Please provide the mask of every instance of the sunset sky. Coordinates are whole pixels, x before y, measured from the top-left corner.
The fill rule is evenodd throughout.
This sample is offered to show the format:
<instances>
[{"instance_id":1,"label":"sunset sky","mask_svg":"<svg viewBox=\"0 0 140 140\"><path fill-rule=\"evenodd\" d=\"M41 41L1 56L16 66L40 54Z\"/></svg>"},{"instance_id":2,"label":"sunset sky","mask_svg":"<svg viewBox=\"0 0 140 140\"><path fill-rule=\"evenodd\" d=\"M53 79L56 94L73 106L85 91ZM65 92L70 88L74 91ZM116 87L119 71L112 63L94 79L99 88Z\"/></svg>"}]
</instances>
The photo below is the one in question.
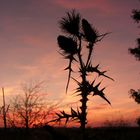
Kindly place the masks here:
<instances>
[{"instance_id":1,"label":"sunset sky","mask_svg":"<svg viewBox=\"0 0 140 140\"><path fill-rule=\"evenodd\" d=\"M99 97L95 97L91 99L88 111L90 115L88 117L90 125L99 125L106 120L110 120L120 118L127 120L134 120L140 113L140 105L137 105L129 96L128 91L132 88L136 89L140 88L140 62L136 61L136 59L128 53L128 48L132 48L136 46L136 39L139 35L138 25L132 20L131 15L132 9L140 9L140 4L139 0L0 0L0 87L5 87L6 100L8 100L17 93L17 90L22 82L33 81L46 81L46 91L48 95L48 99L56 101L63 99L63 103L70 103L76 101L75 97L69 94L74 92L76 82L71 81L69 91L67 95L65 93L65 89L68 73L64 69L67 63L58 52L59 50L57 43L57 36L62 33L57 22L64 16L66 12L72 9L75 9L94 26L95 26L100 33L111 32L111 33L96 45L94 52L93 65L97 65L99 62L101 70L108 70L107 74L115 80L114 82L107 79L103 80L103 85L107 86L106 95L113 105L110 106L103 100ZM0 103L3 97L0 94Z\"/></svg>"}]
</instances>

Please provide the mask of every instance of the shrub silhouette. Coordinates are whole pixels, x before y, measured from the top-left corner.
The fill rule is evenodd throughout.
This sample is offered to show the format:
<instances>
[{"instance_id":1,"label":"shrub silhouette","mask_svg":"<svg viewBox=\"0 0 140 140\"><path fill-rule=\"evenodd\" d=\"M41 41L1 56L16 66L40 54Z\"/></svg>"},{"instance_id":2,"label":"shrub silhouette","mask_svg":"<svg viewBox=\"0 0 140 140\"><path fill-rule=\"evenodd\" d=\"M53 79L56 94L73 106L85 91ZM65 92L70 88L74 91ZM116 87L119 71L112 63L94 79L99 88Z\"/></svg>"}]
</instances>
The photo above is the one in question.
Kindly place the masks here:
<instances>
[{"instance_id":1,"label":"shrub silhouette","mask_svg":"<svg viewBox=\"0 0 140 140\"><path fill-rule=\"evenodd\" d=\"M57 39L58 43L58 47L60 48L60 52L64 57L66 59L70 62L69 63L65 70L68 70L69 74L68 75L68 80L66 86L66 93L67 93L69 85L70 79L72 79L76 82L78 86L75 93L78 96L80 96L80 100L81 106L76 109L71 108L71 113L69 114L64 111L59 112L61 113L56 113L58 118L54 121L61 121L62 119L66 119L66 123L71 120L79 121L77 122L80 123L80 127L82 131L83 136L81 137L86 140L85 129L87 122L87 104L90 95L95 96L97 95L107 101L107 103L111 104L110 102L105 96L104 92L105 88L100 89L101 81L97 84L95 84L96 78L92 76L92 81L89 80L89 75L96 73L98 76L102 76L110 79L113 80L112 78L106 75L106 71L100 71L99 68L99 64L95 66L92 65L92 56L94 48L97 42L100 42L108 33L103 34L99 34L99 33L86 19L82 18L81 17L79 13L78 13L74 10L71 11L66 13L66 16L62 18L59 22L60 29L65 33L65 37L64 35L59 35ZM77 66L78 70L76 71L79 75L81 80L77 80L77 78L72 77L73 69L74 66ZM88 55L83 55L86 49Z\"/></svg>"}]
</instances>

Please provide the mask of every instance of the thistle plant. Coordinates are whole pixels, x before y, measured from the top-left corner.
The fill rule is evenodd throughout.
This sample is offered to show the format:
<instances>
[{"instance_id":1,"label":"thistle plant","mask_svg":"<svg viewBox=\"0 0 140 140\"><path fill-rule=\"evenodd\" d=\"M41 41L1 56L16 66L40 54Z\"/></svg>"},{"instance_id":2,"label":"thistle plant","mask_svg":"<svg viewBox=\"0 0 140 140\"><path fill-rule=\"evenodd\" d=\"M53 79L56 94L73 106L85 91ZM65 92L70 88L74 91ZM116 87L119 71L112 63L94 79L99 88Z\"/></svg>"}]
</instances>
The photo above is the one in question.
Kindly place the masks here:
<instances>
[{"instance_id":1,"label":"thistle plant","mask_svg":"<svg viewBox=\"0 0 140 140\"><path fill-rule=\"evenodd\" d=\"M80 123L80 127L82 131L83 137L84 140L85 138L85 130L87 122L87 103L89 99L89 96L95 96L97 95L104 99L108 104L112 104L110 102L105 96L104 92L105 88L100 89L101 81L97 84L95 84L96 79L97 81L97 76L93 75L94 73L98 74L98 78L102 76L109 79L113 80L112 78L106 75L106 71L100 71L99 68L99 64L95 66L92 65L93 52L95 45L103 39L108 33L103 34L99 34L99 33L86 19L82 18L81 17L79 13L75 12L75 10L69 12L67 12L65 17L62 18L59 22L60 27L62 31L65 35L59 35L57 39L60 52L64 57L64 58L68 60L68 66L64 69L68 71L68 80L66 86L66 93L67 93L70 81L70 80L74 80L77 84L77 86L75 94L80 97L80 106L75 109L71 108L71 112L69 114L64 111L57 113L57 117L56 121L61 121L62 119L66 119L66 123L71 120L74 120L79 122ZM73 72L77 73L80 77L80 79L78 80L72 76ZM75 65L76 65L78 69L74 71L73 70L73 69ZM90 80L89 75L92 75L92 81ZM88 52L83 55L86 50Z\"/></svg>"}]
</instances>

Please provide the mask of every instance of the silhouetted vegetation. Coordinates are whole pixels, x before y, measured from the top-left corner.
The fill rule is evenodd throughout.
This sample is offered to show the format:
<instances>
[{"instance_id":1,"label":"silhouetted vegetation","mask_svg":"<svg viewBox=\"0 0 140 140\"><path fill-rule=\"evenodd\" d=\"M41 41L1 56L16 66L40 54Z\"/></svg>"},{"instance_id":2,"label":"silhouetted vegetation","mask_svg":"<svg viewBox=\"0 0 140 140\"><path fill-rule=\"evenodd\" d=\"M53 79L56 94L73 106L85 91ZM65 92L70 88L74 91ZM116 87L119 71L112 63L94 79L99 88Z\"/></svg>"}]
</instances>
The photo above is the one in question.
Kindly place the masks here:
<instances>
[{"instance_id":1,"label":"silhouetted vegetation","mask_svg":"<svg viewBox=\"0 0 140 140\"><path fill-rule=\"evenodd\" d=\"M28 128L39 126L41 126L48 123L52 118L55 112L55 108L58 107L56 103L47 102L49 103L47 105L46 94L43 89L44 88L44 84L43 82L39 82L35 83L31 82L33 83L28 83L22 84L21 89L21 93L16 96L13 97L11 101L10 107L6 117L8 125L8 127L13 127L11 128L20 127L25 127L28 131Z\"/></svg>"},{"instance_id":2,"label":"silhouetted vegetation","mask_svg":"<svg viewBox=\"0 0 140 140\"><path fill-rule=\"evenodd\" d=\"M130 97L134 99L136 103L140 104L140 89L137 90L137 91L133 89L131 89L130 92Z\"/></svg>"},{"instance_id":3,"label":"silhouetted vegetation","mask_svg":"<svg viewBox=\"0 0 140 140\"><path fill-rule=\"evenodd\" d=\"M140 118L139 116L136 120L137 123L140 128Z\"/></svg>"},{"instance_id":4,"label":"silhouetted vegetation","mask_svg":"<svg viewBox=\"0 0 140 140\"><path fill-rule=\"evenodd\" d=\"M100 34L95 27L90 24L89 21L84 18L82 18L80 14L73 10L74 11L67 12L65 17L64 17L59 21L59 25L62 31L66 35L59 35L57 38L58 45L60 50L60 54L66 59L68 60L68 66L64 69L68 71L68 77L66 85L66 94L68 91L69 85L71 80L75 81L78 85L74 94L80 97L79 101L80 105L76 109L72 107L70 109L70 113L62 111L56 113L57 118L53 120L47 120L48 115L53 111L54 104L52 107L45 109L46 107L44 103L40 94L42 89L42 82L35 84L26 84L22 86L23 95L19 95L15 97L10 105L6 106L4 92L4 88L2 88L3 100L3 105L0 110L4 124L4 128L7 129L0 128L0 140L53 140L94 140L132 140L136 140L140 139L140 128L136 127L130 127L128 123L121 119L115 121L107 120L103 127L97 128L86 128L87 120L87 104L90 97L98 95L103 99L109 104L111 105L110 101L106 97L104 91L105 87L101 88L102 81L98 81L98 77L109 78L107 79L113 80L112 78L106 75L106 71L101 71L98 64L94 66L92 63L94 48L97 43L103 40L104 37L110 33ZM71 128L67 128L55 127L48 125L49 122L60 122L64 120L66 124L70 121L75 121L79 123L81 130L75 127ZM137 40L137 48L130 48L129 52L136 57L137 60L140 60L140 37ZM136 90L132 89L130 91L130 97L134 99L136 103L140 104L140 89ZM140 10L132 10L132 17L138 24L140 20ZM140 116L136 121L140 127ZM77 73L77 77L73 77L73 73ZM8 129L7 126L11 126Z\"/></svg>"},{"instance_id":5,"label":"silhouetted vegetation","mask_svg":"<svg viewBox=\"0 0 140 140\"><path fill-rule=\"evenodd\" d=\"M138 104L140 104L140 89L137 90L137 91L133 89L132 89L128 92L130 93L130 97L134 99L134 101ZM140 127L140 118L139 116L136 120L137 123Z\"/></svg>"},{"instance_id":6,"label":"silhouetted vegetation","mask_svg":"<svg viewBox=\"0 0 140 140\"><path fill-rule=\"evenodd\" d=\"M9 108L10 105L6 106L5 97L4 87L3 89L2 87L2 92L3 102L3 106L1 108L0 112L2 113L2 117L4 125L5 130L7 127L7 115Z\"/></svg>"},{"instance_id":7,"label":"silhouetted vegetation","mask_svg":"<svg viewBox=\"0 0 140 140\"><path fill-rule=\"evenodd\" d=\"M140 38L138 38L136 39L137 43L137 47L133 48L129 48L129 50L130 54L135 55L133 56L137 59L136 60L140 61ZM140 104L140 89L136 90L132 89L130 89L129 94L130 92L130 97L132 97L135 101L136 103ZM140 21L140 10L136 9L133 9L132 12L132 19L138 24ZM137 120L136 119L138 125L140 126L140 117L138 117Z\"/></svg>"},{"instance_id":8,"label":"silhouetted vegetation","mask_svg":"<svg viewBox=\"0 0 140 140\"><path fill-rule=\"evenodd\" d=\"M129 50L130 54L134 55L137 60L140 60L140 38L137 38L136 42L137 40L137 47L133 48L129 48ZM134 21L138 24L140 21L140 10L136 9L132 10L132 17Z\"/></svg>"},{"instance_id":9,"label":"silhouetted vegetation","mask_svg":"<svg viewBox=\"0 0 140 140\"><path fill-rule=\"evenodd\" d=\"M22 95L24 96L20 95L19 95L14 99L13 104L13 108L16 114L17 119L19 122L21 127L22 126L27 128L25 129L27 129L33 125L35 123L41 119L41 117L42 113L41 113L43 108L42 95L41 97L40 93L42 89L42 82L39 83L35 84L28 84L30 85L26 84L22 85L22 89L24 94Z\"/></svg>"},{"instance_id":10,"label":"silhouetted vegetation","mask_svg":"<svg viewBox=\"0 0 140 140\"><path fill-rule=\"evenodd\" d=\"M130 123L126 120L122 119L124 118L118 118L120 119L107 120L104 122L103 127L115 128L113 127L120 128L125 127L127 127L125 128L130 127Z\"/></svg>"},{"instance_id":11,"label":"silhouetted vegetation","mask_svg":"<svg viewBox=\"0 0 140 140\"><path fill-rule=\"evenodd\" d=\"M61 53L64 57L64 58L68 60L68 66L64 69L69 71L68 78L68 80L66 86L66 93L67 93L69 85L70 80L71 78L76 82L78 86L75 93L78 96L80 96L80 100L81 106L76 109L71 108L71 113L69 114L64 111L57 113L58 119L57 117L56 121L61 121L62 119L66 119L66 123L69 121L73 120L78 122L82 131L83 137L83 139L86 139L85 134L85 129L87 122L87 103L91 95L94 96L98 95L99 96L105 100L108 104L112 104L110 102L105 96L104 92L105 88L100 89L100 86L102 82L95 84L97 79L97 76L93 75L94 74L113 80L113 79L106 75L106 71L100 71L99 68L99 64L95 66L92 65L93 52L95 45L103 39L108 33L103 34L99 34L99 33L96 28L91 25L86 19L82 18L80 14L75 12L75 10L69 12L67 12L65 17L62 18L59 22L59 26L62 31L66 35L59 35L57 39L59 48L60 48ZM72 76L73 71L74 72L80 75L80 79L72 77ZM74 69L75 65L79 69L75 70ZM92 78L89 78L89 74L91 76L92 74ZM83 52L87 51L87 53ZM92 79L92 81L89 80Z\"/></svg>"},{"instance_id":12,"label":"silhouetted vegetation","mask_svg":"<svg viewBox=\"0 0 140 140\"><path fill-rule=\"evenodd\" d=\"M53 128L54 133L56 133L56 134L54 137L51 132L50 134L50 130L43 128L30 128L27 136L26 130L22 128L14 129L8 128L6 133L3 129L0 129L0 140L60 140L58 139L63 140L64 137L64 140L81 140L81 133L78 128ZM87 128L86 131L88 135L88 138L85 140L139 140L140 138L140 128L136 127L113 127L104 127L102 128ZM55 136L59 136L57 137L55 137ZM61 138L63 139L60 139Z\"/></svg>"}]
</instances>

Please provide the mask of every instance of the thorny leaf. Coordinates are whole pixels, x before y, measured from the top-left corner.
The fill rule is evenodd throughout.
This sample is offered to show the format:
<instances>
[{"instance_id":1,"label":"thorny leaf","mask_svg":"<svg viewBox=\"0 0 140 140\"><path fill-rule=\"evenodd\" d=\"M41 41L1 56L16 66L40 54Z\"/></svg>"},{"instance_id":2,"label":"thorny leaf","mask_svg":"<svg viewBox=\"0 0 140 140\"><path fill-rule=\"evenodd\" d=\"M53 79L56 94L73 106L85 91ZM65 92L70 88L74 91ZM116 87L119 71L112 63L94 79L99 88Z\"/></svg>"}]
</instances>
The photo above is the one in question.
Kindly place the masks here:
<instances>
[{"instance_id":1,"label":"thorny leaf","mask_svg":"<svg viewBox=\"0 0 140 140\"><path fill-rule=\"evenodd\" d=\"M67 84L66 87L66 94L68 89L68 88L71 76L71 72L73 71L72 68L72 64L73 60L74 60L76 59L72 56L70 56L66 58L69 58L69 63L68 67L63 70L68 70L69 71Z\"/></svg>"},{"instance_id":2,"label":"thorny leaf","mask_svg":"<svg viewBox=\"0 0 140 140\"><path fill-rule=\"evenodd\" d=\"M103 76L110 79L110 80L114 81L114 79L104 74L108 71L102 71L102 73L99 69L99 64L94 67L93 67L91 63L89 63L89 65L87 67L86 71L89 72L94 72L98 73L99 76Z\"/></svg>"},{"instance_id":3,"label":"thorny leaf","mask_svg":"<svg viewBox=\"0 0 140 140\"><path fill-rule=\"evenodd\" d=\"M71 109L71 113L72 117L77 117L77 113L72 107Z\"/></svg>"},{"instance_id":4,"label":"thorny leaf","mask_svg":"<svg viewBox=\"0 0 140 140\"><path fill-rule=\"evenodd\" d=\"M110 101L106 98L104 92L103 92L105 89L105 87L100 90L99 91L99 87L101 83L100 81L96 86L93 86L91 83L90 88L90 92L93 92L93 97L95 95L99 95L101 97L105 100L111 105ZM94 82L93 81L93 83L94 83Z\"/></svg>"},{"instance_id":5,"label":"thorny leaf","mask_svg":"<svg viewBox=\"0 0 140 140\"><path fill-rule=\"evenodd\" d=\"M71 114L68 114L63 111L60 111L60 113L56 113L56 115L59 117L52 121L53 122L59 122L64 119L66 119L65 123L66 125L69 120L70 120L74 121L72 120L77 120L78 118L77 112L75 111L71 108Z\"/></svg>"}]
</instances>

